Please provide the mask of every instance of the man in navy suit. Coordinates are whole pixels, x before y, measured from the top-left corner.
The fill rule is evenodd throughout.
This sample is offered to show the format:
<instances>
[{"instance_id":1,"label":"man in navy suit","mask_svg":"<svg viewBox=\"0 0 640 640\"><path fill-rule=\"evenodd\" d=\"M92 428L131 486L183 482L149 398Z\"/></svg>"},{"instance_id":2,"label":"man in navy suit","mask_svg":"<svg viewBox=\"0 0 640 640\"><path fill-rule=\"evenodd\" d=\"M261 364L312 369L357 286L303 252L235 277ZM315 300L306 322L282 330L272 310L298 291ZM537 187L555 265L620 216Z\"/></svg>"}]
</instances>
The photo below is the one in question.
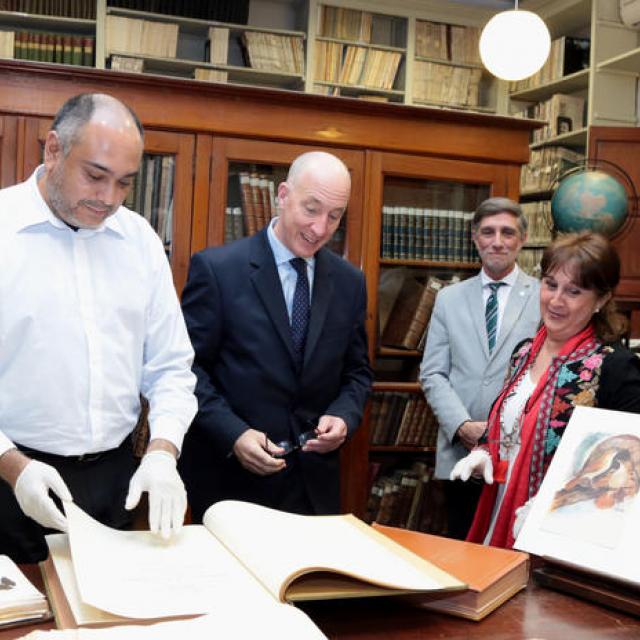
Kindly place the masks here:
<instances>
[{"instance_id":1,"label":"man in navy suit","mask_svg":"<svg viewBox=\"0 0 640 640\"><path fill-rule=\"evenodd\" d=\"M199 411L185 441L180 462L195 523L199 521L208 506L219 499L245 500L292 512L307 514L326 514L339 512L339 448L359 425L372 380L365 327L366 291L363 273L324 247L338 228L350 195L350 175L344 164L332 154L316 151L300 155L291 165L286 181L278 185L278 215L262 232L225 246L207 249L193 256L183 299L184 316L194 348Z\"/></svg>"}]
</instances>

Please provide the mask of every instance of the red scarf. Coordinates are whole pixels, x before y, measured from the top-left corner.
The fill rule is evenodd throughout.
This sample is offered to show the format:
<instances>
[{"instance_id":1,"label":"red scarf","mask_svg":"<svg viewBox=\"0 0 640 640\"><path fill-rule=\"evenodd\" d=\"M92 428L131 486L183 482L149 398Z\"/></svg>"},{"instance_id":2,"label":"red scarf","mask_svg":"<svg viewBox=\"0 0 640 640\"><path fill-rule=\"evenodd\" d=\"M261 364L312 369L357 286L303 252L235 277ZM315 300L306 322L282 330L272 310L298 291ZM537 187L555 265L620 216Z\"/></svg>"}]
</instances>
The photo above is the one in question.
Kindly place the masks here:
<instances>
[{"instance_id":1,"label":"red scarf","mask_svg":"<svg viewBox=\"0 0 640 640\"><path fill-rule=\"evenodd\" d=\"M541 376L533 392L525 404L520 423L520 434L521 446L512 468L508 485L507 485L489 544L493 546L512 548L514 542L513 531L516 510L537 492L539 485L532 476L532 461L534 442L541 443L544 448L544 436L548 425L538 424L538 418L543 397L548 397L556 383L560 366L550 366ZM495 471L498 467L501 432L501 415L506 397L513 391L519 380L529 369L537 356L547 337L546 329L543 325L534 338L528 355L504 387L493 407L488 420L488 430L489 450ZM471 528L466 539L472 542L483 543L490 525L498 488L495 484L484 486ZM594 328L590 325L568 340L554 359L552 364L561 361L588 342L594 339ZM535 433L543 430L537 439Z\"/></svg>"}]
</instances>

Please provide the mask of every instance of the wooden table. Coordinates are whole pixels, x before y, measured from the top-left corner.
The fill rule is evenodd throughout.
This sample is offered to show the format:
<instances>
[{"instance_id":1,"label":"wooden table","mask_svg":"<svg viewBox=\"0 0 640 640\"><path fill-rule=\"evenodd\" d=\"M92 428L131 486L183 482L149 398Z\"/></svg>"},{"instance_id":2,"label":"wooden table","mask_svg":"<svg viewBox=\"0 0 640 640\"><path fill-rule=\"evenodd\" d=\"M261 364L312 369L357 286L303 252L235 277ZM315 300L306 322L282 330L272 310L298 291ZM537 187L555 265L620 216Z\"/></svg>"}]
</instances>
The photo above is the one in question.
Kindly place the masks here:
<instances>
[{"instance_id":1,"label":"wooden table","mask_svg":"<svg viewBox=\"0 0 640 640\"><path fill-rule=\"evenodd\" d=\"M423 640L473 640L477 639L508 640L640 640L640 620L578 599L530 584L528 588L512 599L482 621L477 623L413 608L394 598L380 598L306 603L302 607L330 639L340 640ZM34 629L51 629L55 626L50 622L30 627L26 626L0 631L0 640L14 640ZM24 572L38 588L42 588L42 579L37 566L21 566Z\"/></svg>"}]
</instances>

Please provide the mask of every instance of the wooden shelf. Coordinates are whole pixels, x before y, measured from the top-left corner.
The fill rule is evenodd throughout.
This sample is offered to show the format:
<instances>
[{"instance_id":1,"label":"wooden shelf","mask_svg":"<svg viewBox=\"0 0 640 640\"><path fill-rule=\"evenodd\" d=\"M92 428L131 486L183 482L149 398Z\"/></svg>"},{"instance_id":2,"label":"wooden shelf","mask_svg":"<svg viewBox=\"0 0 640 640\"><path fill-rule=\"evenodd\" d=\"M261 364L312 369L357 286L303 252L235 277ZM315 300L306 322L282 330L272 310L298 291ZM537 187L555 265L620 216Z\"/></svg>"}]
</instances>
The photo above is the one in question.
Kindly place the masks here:
<instances>
[{"instance_id":1,"label":"wooden shelf","mask_svg":"<svg viewBox=\"0 0 640 640\"><path fill-rule=\"evenodd\" d=\"M397 52L404 54L406 54L406 48L395 46L359 41L323 36L316 36L315 40L343 44L349 46L355 46L372 49L377 49L386 51Z\"/></svg>"},{"instance_id":2,"label":"wooden shelf","mask_svg":"<svg viewBox=\"0 0 640 640\"><path fill-rule=\"evenodd\" d=\"M414 59L417 61L428 62L445 65L458 67L473 68L477 68L485 70L484 66L480 64L469 63L452 61L453 60L444 60L440 59L416 55Z\"/></svg>"},{"instance_id":3,"label":"wooden shelf","mask_svg":"<svg viewBox=\"0 0 640 640\"><path fill-rule=\"evenodd\" d=\"M583 128L552 137L543 141L534 143L530 145L530 149L537 149L549 146L559 146L557 145L581 148L586 147L587 141L588 128L584 127Z\"/></svg>"},{"instance_id":4,"label":"wooden shelf","mask_svg":"<svg viewBox=\"0 0 640 640\"><path fill-rule=\"evenodd\" d=\"M589 69L585 69L575 73L565 76L557 80L535 87L520 91L514 92L510 94L510 99L523 101L536 102L544 100L550 97L554 94L563 93L571 93L582 90L587 90L589 82Z\"/></svg>"},{"instance_id":5,"label":"wooden shelf","mask_svg":"<svg viewBox=\"0 0 640 640\"><path fill-rule=\"evenodd\" d=\"M313 79L313 84L323 86L327 86L359 92L374 93L384 95L398 96L401 97L406 93L403 90L387 89L378 88L361 85L357 85Z\"/></svg>"},{"instance_id":6,"label":"wooden shelf","mask_svg":"<svg viewBox=\"0 0 640 640\"><path fill-rule=\"evenodd\" d=\"M0 21L3 29L10 27L16 27L40 30L45 30L49 29L58 30L71 30L80 34L95 34L96 26L95 20L57 16L21 13L6 11L0 11Z\"/></svg>"},{"instance_id":7,"label":"wooden shelf","mask_svg":"<svg viewBox=\"0 0 640 640\"><path fill-rule=\"evenodd\" d=\"M212 69L229 72L229 83L236 81L240 82L291 88L302 88L304 77L300 74L262 70L252 68L221 64L217 64L174 58L164 58L146 55L115 51L110 51L108 55L117 55L135 58L144 60L145 72L164 74L189 73L198 68Z\"/></svg>"},{"instance_id":8,"label":"wooden shelf","mask_svg":"<svg viewBox=\"0 0 640 640\"><path fill-rule=\"evenodd\" d=\"M604 61L600 62L597 66L598 71L621 71L634 73L640 75L640 47L639 47Z\"/></svg>"},{"instance_id":9,"label":"wooden shelf","mask_svg":"<svg viewBox=\"0 0 640 640\"><path fill-rule=\"evenodd\" d=\"M416 106L422 106L443 109L458 110L471 111L491 114L496 113L496 107L463 105L446 103L429 102L420 100L413 99L412 104Z\"/></svg>"},{"instance_id":10,"label":"wooden shelf","mask_svg":"<svg viewBox=\"0 0 640 640\"><path fill-rule=\"evenodd\" d=\"M422 357L423 352L418 350L403 349L399 348L386 347L382 346L377 351L377 355L381 357L416 357L414 358Z\"/></svg>"},{"instance_id":11,"label":"wooden shelf","mask_svg":"<svg viewBox=\"0 0 640 640\"><path fill-rule=\"evenodd\" d=\"M373 391L375 392L384 391L417 393L422 391L419 382L402 382L380 381L373 382Z\"/></svg>"},{"instance_id":12,"label":"wooden shelf","mask_svg":"<svg viewBox=\"0 0 640 640\"><path fill-rule=\"evenodd\" d=\"M476 270L481 268L481 263L467 263L426 260L404 259L399 259L381 258L378 263L382 266L411 266L429 268L433 268L465 270Z\"/></svg>"},{"instance_id":13,"label":"wooden shelf","mask_svg":"<svg viewBox=\"0 0 640 640\"><path fill-rule=\"evenodd\" d=\"M419 453L433 453L437 449L434 447L422 446L390 445L371 445L369 448L370 453L410 453L414 454Z\"/></svg>"}]
</instances>

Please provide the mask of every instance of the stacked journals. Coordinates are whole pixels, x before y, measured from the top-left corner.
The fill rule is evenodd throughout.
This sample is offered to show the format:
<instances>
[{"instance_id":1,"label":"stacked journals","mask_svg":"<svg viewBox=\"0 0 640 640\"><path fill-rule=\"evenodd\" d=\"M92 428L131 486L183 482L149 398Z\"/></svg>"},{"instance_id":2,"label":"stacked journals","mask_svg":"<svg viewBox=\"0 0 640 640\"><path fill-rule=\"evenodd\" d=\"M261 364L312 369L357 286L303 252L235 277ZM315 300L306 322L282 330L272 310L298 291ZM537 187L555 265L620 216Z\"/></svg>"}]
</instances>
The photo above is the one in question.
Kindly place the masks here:
<instances>
[{"instance_id":1,"label":"stacked journals","mask_svg":"<svg viewBox=\"0 0 640 640\"><path fill-rule=\"evenodd\" d=\"M546 121L546 126L536 129L532 133L532 139L534 143L542 142L565 133L579 130L584 126L585 108L585 99L576 95L554 94L551 98L527 108L519 114L525 117Z\"/></svg>"},{"instance_id":2,"label":"stacked journals","mask_svg":"<svg viewBox=\"0 0 640 640\"><path fill-rule=\"evenodd\" d=\"M480 84L482 77L482 70L478 68L456 66L426 61L416 60L414 65L413 98L416 102L477 107L480 103Z\"/></svg>"},{"instance_id":3,"label":"stacked journals","mask_svg":"<svg viewBox=\"0 0 640 640\"><path fill-rule=\"evenodd\" d=\"M179 26L177 24L135 19L108 14L106 28L106 50L107 54L115 53L144 55L168 58L176 58Z\"/></svg>"},{"instance_id":4,"label":"stacked journals","mask_svg":"<svg viewBox=\"0 0 640 640\"><path fill-rule=\"evenodd\" d=\"M471 228L474 212L452 210L391 206L384 205L382 215L381 258L429 260L447 262L472 262L477 260L477 253L471 237Z\"/></svg>"},{"instance_id":5,"label":"stacked journals","mask_svg":"<svg viewBox=\"0 0 640 640\"><path fill-rule=\"evenodd\" d=\"M564 36L552 41L549 57L541 69L531 76L522 80L511 82L509 88L511 92L523 91L558 80L562 77L589 68L590 42L589 38L577 38Z\"/></svg>"},{"instance_id":6,"label":"stacked journals","mask_svg":"<svg viewBox=\"0 0 640 640\"><path fill-rule=\"evenodd\" d=\"M552 240L552 229L553 225L551 213L551 203L548 199L520 204L521 208L528 222L527 239L527 244L549 244Z\"/></svg>"},{"instance_id":7,"label":"stacked journals","mask_svg":"<svg viewBox=\"0 0 640 640\"><path fill-rule=\"evenodd\" d=\"M521 168L520 191L521 195L551 190L556 181L567 171L583 162L585 157L583 153L567 148L559 146L551 146L540 149L531 150L529 163Z\"/></svg>"},{"instance_id":8,"label":"stacked journals","mask_svg":"<svg viewBox=\"0 0 640 640\"><path fill-rule=\"evenodd\" d=\"M329 6L323 6L322 10L321 27L320 32L323 36L356 41L367 43L371 42L372 28L372 14L367 12L351 9Z\"/></svg>"},{"instance_id":9,"label":"stacked journals","mask_svg":"<svg viewBox=\"0 0 640 640\"><path fill-rule=\"evenodd\" d=\"M277 71L302 75L304 71L304 51L303 38L299 36L293 36L248 30L243 33L242 40L245 49L248 64L251 68L268 71Z\"/></svg>"},{"instance_id":10,"label":"stacked journals","mask_svg":"<svg viewBox=\"0 0 640 640\"><path fill-rule=\"evenodd\" d=\"M455 25L416 20L416 56L451 62L458 64L480 65L479 46L480 29L476 27Z\"/></svg>"}]
</instances>

